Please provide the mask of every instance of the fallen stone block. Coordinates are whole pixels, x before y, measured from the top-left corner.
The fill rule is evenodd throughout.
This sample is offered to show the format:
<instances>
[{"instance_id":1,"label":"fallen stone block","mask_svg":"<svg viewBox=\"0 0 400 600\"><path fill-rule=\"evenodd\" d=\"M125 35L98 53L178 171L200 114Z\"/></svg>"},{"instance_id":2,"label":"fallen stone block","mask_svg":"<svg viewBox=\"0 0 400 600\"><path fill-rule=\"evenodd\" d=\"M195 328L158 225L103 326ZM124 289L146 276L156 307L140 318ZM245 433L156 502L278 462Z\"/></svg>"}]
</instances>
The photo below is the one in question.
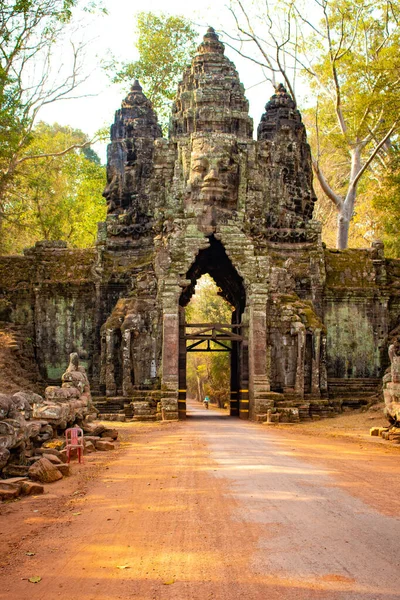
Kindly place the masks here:
<instances>
[{"instance_id":1,"label":"fallen stone block","mask_svg":"<svg viewBox=\"0 0 400 600\"><path fill-rule=\"evenodd\" d=\"M10 500L18 497L20 492L18 488L15 488L11 489L0 489L0 500L3 501Z\"/></svg>"},{"instance_id":2,"label":"fallen stone block","mask_svg":"<svg viewBox=\"0 0 400 600\"><path fill-rule=\"evenodd\" d=\"M48 460L53 464L57 466L58 465L63 464L63 462L61 459L54 455L45 453L45 454L42 455L42 457L47 459Z\"/></svg>"},{"instance_id":3,"label":"fallen stone block","mask_svg":"<svg viewBox=\"0 0 400 600\"><path fill-rule=\"evenodd\" d=\"M43 494L44 490L44 486L36 482L30 481L24 481L21 486L21 494L26 495L38 495Z\"/></svg>"},{"instance_id":4,"label":"fallen stone block","mask_svg":"<svg viewBox=\"0 0 400 600\"><path fill-rule=\"evenodd\" d=\"M63 463L55 465L56 467L62 475L63 476L68 476L71 474L70 471L70 466L67 464L61 464Z\"/></svg>"},{"instance_id":5,"label":"fallen stone block","mask_svg":"<svg viewBox=\"0 0 400 600\"><path fill-rule=\"evenodd\" d=\"M47 454L45 455L50 455L50 454L59 458L62 462L66 462L65 461L64 459L65 455L62 451L52 448L47 448L41 447L43 448L37 448L35 451L36 455L42 455Z\"/></svg>"},{"instance_id":6,"label":"fallen stone block","mask_svg":"<svg viewBox=\"0 0 400 600\"><path fill-rule=\"evenodd\" d=\"M62 475L55 465L45 458L42 458L38 461L29 467L29 476L32 480L36 481L40 481L42 483L50 483L62 479Z\"/></svg>"},{"instance_id":7,"label":"fallen stone block","mask_svg":"<svg viewBox=\"0 0 400 600\"><path fill-rule=\"evenodd\" d=\"M370 428L370 436L375 436L379 437L380 432L380 428L378 427L374 427Z\"/></svg>"},{"instance_id":8,"label":"fallen stone block","mask_svg":"<svg viewBox=\"0 0 400 600\"><path fill-rule=\"evenodd\" d=\"M100 436L102 438L109 438L113 440L117 440L118 436L118 430L109 428L104 431L103 431Z\"/></svg>"},{"instance_id":9,"label":"fallen stone block","mask_svg":"<svg viewBox=\"0 0 400 600\"><path fill-rule=\"evenodd\" d=\"M96 449L94 444L90 441L85 441L84 454L89 453L91 453L95 451Z\"/></svg>"},{"instance_id":10,"label":"fallen stone block","mask_svg":"<svg viewBox=\"0 0 400 600\"><path fill-rule=\"evenodd\" d=\"M28 475L29 465L24 465L8 464L3 470L3 476L4 474L7 478L20 477L25 477Z\"/></svg>"},{"instance_id":11,"label":"fallen stone block","mask_svg":"<svg viewBox=\"0 0 400 600\"><path fill-rule=\"evenodd\" d=\"M84 436L84 441L92 442L93 444L98 441L102 439L101 438L100 436L95 436L92 435L88 436Z\"/></svg>"},{"instance_id":12,"label":"fallen stone block","mask_svg":"<svg viewBox=\"0 0 400 600\"><path fill-rule=\"evenodd\" d=\"M112 443L108 441L106 441L100 440L95 443L95 446L96 450L103 451L115 450L115 445Z\"/></svg>"},{"instance_id":13,"label":"fallen stone block","mask_svg":"<svg viewBox=\"0 0 400 600\"><path fill-rule=\"evenodd\" d=\"M99 424L92 428L91 435L94 436L100 436L106 429L105 425Z\"/></svg>"},{"instance_id":14,"label":"fallen stone block","mask_svg":"<svg viewBox=\"0 0 400 600\"><path fill-rule=\"evenodd\" d=\"M3 479L5 480L0 480L0 490L13 490L16 488L19 490L24 482L28 481L27 477L12 477L14 478Z\"/></svg>"}]
</instances>

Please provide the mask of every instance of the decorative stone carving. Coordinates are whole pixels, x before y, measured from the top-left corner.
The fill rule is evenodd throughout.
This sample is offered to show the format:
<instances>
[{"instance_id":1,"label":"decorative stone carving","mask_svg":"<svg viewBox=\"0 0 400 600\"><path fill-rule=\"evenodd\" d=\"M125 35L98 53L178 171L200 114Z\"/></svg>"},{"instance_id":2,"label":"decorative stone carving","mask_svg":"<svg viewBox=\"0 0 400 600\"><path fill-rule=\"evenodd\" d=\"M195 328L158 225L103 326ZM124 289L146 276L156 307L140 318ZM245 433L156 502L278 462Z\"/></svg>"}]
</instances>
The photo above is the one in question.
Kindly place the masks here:
<instances>
[{"instance_id":1,"label":"decorative stone carving","mask_svg":"<svg viewBox=\"0 0 400 600\"><path fill-rule=\"evenodd\" d=\"M92 404L89 384L85 370L79 363L79 357L77 353L70 353L70 361L66 371L62 377L62 387L50 386L45 389L45 399L35 403L33 409L33 417L36 419L41 419L45 420L55 428L64 429L76 422L82 422L90 413L94 413L95 410Z\"/></svg>"},{"instance_id":2,"label":"decorative stone carving","mask_svg":"<svg viewBox=\"0 0 400 600\"><path fill-rule=\"evenodd\" d=\"M390 362L390 367L385 375L383 379L383 390L385 405L385 414L390 423L396 427L400 427L400 339L396 339L389 347L388 351Z\"/></svg>"}]
</instances>

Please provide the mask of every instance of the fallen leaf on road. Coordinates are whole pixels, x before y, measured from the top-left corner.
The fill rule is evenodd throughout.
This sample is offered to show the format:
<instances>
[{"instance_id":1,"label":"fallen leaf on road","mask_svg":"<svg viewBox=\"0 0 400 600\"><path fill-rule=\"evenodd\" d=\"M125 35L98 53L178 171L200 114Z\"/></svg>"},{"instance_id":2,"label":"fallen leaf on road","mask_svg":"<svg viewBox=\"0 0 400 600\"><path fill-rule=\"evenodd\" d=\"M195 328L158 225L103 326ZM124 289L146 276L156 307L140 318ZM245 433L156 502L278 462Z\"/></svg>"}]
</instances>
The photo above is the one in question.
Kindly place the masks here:
<instances>
[{"instance_id":1,"label":"fallen leaf on road","mask_svg":"<svg viewBox=\"0 0 400 600\"><path fill-rule=\"evenodd\" d=\"M29 582L34 583L38 583L40 582L42 578L39 576L33 576L28 579Z\"/></svg>"},{"instance_id":2,"label":"fallen leaf on road","mask_svg":"<svg viewBox=\"0 0 400 600\"><path fill-rule=\"evenodd\" d=\"M26 556L33 556L36 554L33 552L26 552L26 554L25 552Z\"/></svg>"},{"instance_id":3,"label":"fallen leaf on road","mask_svg":"<svg viewBox=\"0 0 400 600\"><path fill-rule=\"evenodd\" d=\"M76 512L72 513L73 516L77 516L83 514L80 512Z\"/></svg>"},{"instance_id":4,"label":"fallen leaf on road","mask_svg":"<svg viewBox=\"0 0 400 600\"><path fill-rule=\"evenodd\" d=\"M172 580L164 581L163 584L166 585L170 585L175 583L175 581L173 578Z\"/></svg>"},{"instance_id":5,"label":"fallen leaf on road","mask_svg":"<svg viewBox=\"0 0 400 600\"><path fill-rule=\"evenodd\" d=\"M117 568L123 570L123 569L127 569L131 568L130 565L120 565L122 566L117 566Z\"/></svg>"}]
</instances>

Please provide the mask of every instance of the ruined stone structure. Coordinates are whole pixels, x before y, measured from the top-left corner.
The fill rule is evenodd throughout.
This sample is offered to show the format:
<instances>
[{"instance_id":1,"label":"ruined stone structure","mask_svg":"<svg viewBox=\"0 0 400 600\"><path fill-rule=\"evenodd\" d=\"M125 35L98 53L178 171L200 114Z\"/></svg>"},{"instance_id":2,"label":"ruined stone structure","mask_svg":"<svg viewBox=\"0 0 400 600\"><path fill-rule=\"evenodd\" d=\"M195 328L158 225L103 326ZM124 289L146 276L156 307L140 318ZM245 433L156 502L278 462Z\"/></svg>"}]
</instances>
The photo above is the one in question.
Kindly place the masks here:
<instances>
[{"instance_id":1,"label":"ruined stone structure","mask_svg":"<svg viewBox=\"0 0 400 600\"><path fill-rule=\"evenodd\" d=\"M34 451L44 443L52 439L55 433L63 433L66 428L77 424L81 425L88 420L94 420L96 416L96 411L92 405L89 382L83 367L79 365L79 358L77 353L71 353L68 367L62 378L62 387L50 386L46 388L44 398L35 393L21 391L11 395L0 394L0 477L27 475L29 467L29 459L34 456Z\"/></svg>"},{"instance_id":2,"label":"ruined stone structure","mask_svg":"<svg viewBox=\"0 0 400 600\"><path fill-rule=\"evenodd\" d=\"M184 73L173 106L168 140L163 137L153 109L136 81L117 114L111 129L105 196L108 208L107 222L100 224L96 249L70 250L61 243L39 243L22 257L0 257L0 315L26 327L34 341L42 374L50 382L56 382L65 368L64 353L77 350L87 369L92 389L110 406L130 407L136 419L176 419L185 415L186 361L185 310L200 276L209 272L221 290L221 295L233 306L231 330L235 334L231 354L231 414L262 421L273 413L285 421L328 416L377 389L387 364L386 351L390 333L400 322L400 261L385 259L383 245L377 241L370 249L338 251L326 249L321 242L319 224L312 219L315 196L313 189L310 151L299 111L283 86L279 86L265 108L255 139L244 91L232 62L224 54L224 47L213 30L209 29L191 64Z\"/></svg>"}]
</instances>

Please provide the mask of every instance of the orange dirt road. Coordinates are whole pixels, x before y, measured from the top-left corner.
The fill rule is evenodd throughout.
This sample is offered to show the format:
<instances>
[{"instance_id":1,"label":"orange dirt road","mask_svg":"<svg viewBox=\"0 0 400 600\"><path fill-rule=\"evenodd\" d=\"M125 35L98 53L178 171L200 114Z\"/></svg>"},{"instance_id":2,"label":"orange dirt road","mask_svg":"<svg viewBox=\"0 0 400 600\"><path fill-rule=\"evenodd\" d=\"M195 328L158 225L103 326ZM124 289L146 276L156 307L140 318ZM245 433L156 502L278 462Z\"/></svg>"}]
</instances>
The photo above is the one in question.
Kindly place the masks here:
<instances>
[{"instance_id":1,"label":"orange dirt road","mask_svg":"<svg viewBox=\"0 0 400 600\"><path fill-rule=\"evenodd\" d=\"M1 505L0 512L0 598L6 600L129 600L229 600L314 600L396 600L400 599L400 449L303 435L294 428L281 430L230 418L220 411L192 405L186 422L159 424L125 424L120 427L124 437L118 452L91 455L84 466L73 466L74 476L48 487L46 495ZM36 585L27 580L35 575L42 578Z\"/></svg>"}]
</instances>

